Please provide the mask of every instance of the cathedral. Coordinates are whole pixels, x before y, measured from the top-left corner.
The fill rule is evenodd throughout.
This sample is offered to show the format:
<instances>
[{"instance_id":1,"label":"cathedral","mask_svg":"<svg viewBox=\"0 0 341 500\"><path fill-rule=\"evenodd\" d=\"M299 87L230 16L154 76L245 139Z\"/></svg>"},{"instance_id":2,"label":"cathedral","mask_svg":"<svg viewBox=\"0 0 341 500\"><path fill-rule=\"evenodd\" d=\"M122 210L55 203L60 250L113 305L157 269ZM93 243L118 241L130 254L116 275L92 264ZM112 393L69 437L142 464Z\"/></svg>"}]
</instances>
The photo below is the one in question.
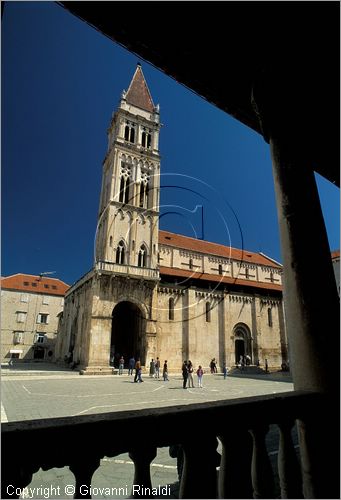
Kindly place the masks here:
<instances>
[{"instance_id":1,"label":"cathedral","mask_svg":"<svg viewBox=\"0 0 341 500\"><path fill-rule=\"evenodd\" d=\"M112 373L112 359L122 354L126 361L132 356L140 359L143 366L148 367L151 360L159 357L162 363L167 359L170 372L181 372L182 361L190 359L194 366L208 367L212 358L216 359L219 369L225 362L228 367L234 366L241 358L248 359L250 364L268 363L269 368L276 369L288 361L288 351L283 310L281 281L282 266L266 255L233 248L165 231L159 230L160 162L159 143L160 123L159 106L154 104L140 65L138 65L127 91L123 91L119 104L108 129L108 150L104 161L96 237L95 262L93 268L67 291L63 313L60 317L55 355L58 362L70 357L83 374Z\"/></svg>"}]
</instances>

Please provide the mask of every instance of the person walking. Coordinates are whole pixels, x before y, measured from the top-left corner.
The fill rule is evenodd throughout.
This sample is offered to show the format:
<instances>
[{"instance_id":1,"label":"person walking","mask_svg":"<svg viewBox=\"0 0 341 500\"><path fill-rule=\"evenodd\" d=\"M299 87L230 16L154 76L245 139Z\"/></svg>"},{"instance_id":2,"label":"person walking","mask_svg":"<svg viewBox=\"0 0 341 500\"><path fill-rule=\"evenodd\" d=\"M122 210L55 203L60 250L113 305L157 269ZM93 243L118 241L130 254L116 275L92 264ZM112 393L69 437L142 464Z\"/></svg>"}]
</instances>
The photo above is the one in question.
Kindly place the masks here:
<instances>
[{"instance_id":1,"label":"person walking","mask_svg":"<svg viewBox=\"0 0 341 500\"><path fill-rule=\"evenodd\" d=\"M138 379L138 383L140 383L144 382L142 378L142 368L140 365L140 369L139 367L137 375Z\"/></svg>"},{"instance_id":2,"label":"person walking","mask_svg":"<svg viewBox=\"0 0 341 500\"><path fill-rule=\"evenodd\" d=\"M138 379L139 371L140 369L141 371L141 363L139 358L138 358L135 365L135 372L134 383L136 383Z\"/></svg>"},{"instance_id":3,"label":"person walking","mask_svg":"<svg viewBox=\"0 0 341 500\"><path fill-rule=\"evenodd\" d=\"M167 360L164 361L163 370L163 380L165 381L169 381L168 376L168 367Z\"/></svg>"},{"instance_id":4,"label":"person walking","mask_svg":"<svg viewBox=\"0 0 341 500\"><path fill-rule=\"evenodd\" d=\"M118 374L121 375L123 374L124 364L124 359L123 355L122 355L119 360L119 370Z\"/></svg>"},{"instance_id":5,"label":"person walking","mask_svg":"<svg viewBox=\"0 0 341 500\"><path fill-rule=\"evenodd\" d=\"M191 388L191 387L194 388L193 373L194 369L193 368L192 362L189 360L187 365L188 373L188 387Z\"/></svg>"},{"instance_id":6,"label":"person walking","mask_svg":"<svg viewBox=\"0 0 341 500\"><path fill-rule=\"evenodd\" d=\"M128 375L133 375L133 370L135 366L135 360L134 356L129 359L128 370Z\"/></svg>"},{"instance_id":7,"label":"person walking","mask_svg":"<svg viewBox=\"0 0 341 500\"><path fill-rule=\"evenodd\" d=\"M187 389L186 384L187 386L188 374L187 361L186 359L183 363L182 367L183 385L183 389Z\"/></svg>"},{"instance_id":8,"label":"person walking","mask_svg":"<svg viewBox=\"0 0 341 500\"><path fill-rule=\"evenodd\" d=\"M202 381L204 372L202 367L200 364L199 366L196 373L197 373L198 381L198 386L199 388L203 388Z\"/></svg>"}]
</instances>

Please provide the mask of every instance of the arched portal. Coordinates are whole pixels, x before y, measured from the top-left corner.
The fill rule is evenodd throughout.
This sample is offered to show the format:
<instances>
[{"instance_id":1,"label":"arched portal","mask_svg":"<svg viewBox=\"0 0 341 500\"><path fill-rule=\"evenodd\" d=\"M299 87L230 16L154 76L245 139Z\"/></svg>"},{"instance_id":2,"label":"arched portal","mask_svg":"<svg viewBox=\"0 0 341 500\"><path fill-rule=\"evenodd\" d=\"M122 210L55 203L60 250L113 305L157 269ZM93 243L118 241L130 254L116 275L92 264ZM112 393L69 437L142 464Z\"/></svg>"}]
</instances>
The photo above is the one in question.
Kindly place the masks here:
<instances>
[{"instance_id":1,"label":"arched portal","mask_svg":"<svg viewBox=\"0 0 341 500\"><path fill-rule=\"evenodd\" d=\"M140 358L142 365L145 365L145 348L144 343L145 319L140 309L135 303L124 301L116 305L113 311L112 316L111 346L110 353L110 359L114 359L114 365L118 367L118 361L122 354L125 360L125 365L128 366L128 362L131 357Z\"/></svg>"},{"instance_id":2,"label":"arched portal","mask_svg":"<svg viewBox=\"0 0 341 500\"><path fill-rule=\"evenodd\" d=\"M235 359L236 365L239 361L241 356L245 359L247 355L251 364L252 362L252 351L251 334L250 330L246 324L242 323L238 323L233 330L235 346Z\"/></svg>"}]
</instances>

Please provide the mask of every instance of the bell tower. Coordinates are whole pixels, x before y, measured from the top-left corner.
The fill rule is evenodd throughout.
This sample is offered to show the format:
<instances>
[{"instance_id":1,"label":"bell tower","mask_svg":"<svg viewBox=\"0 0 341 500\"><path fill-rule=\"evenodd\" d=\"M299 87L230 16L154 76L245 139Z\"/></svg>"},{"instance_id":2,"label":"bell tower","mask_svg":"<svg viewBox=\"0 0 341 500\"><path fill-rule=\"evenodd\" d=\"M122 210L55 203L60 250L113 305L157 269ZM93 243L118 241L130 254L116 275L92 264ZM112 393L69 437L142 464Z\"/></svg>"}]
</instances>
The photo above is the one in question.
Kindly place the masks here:
<instances>
[{"instance_id":1,"label":"bell tower","mask_svg":"<svg viewBox=\"0 0 341 500\"><path fill-rule=\"evenodd\" d=\"M117 275L141 278L145 280L155 280L159 279L158 266L158 228L160 176L159 133L160 129L159 106L154 104L140 65L138 64L128 89L123 91L118 107L114 113L108 131L108 149L103 164L103 174L96 236L95 267L100 270L113 272Z\"/></svg>"}]
</instances>

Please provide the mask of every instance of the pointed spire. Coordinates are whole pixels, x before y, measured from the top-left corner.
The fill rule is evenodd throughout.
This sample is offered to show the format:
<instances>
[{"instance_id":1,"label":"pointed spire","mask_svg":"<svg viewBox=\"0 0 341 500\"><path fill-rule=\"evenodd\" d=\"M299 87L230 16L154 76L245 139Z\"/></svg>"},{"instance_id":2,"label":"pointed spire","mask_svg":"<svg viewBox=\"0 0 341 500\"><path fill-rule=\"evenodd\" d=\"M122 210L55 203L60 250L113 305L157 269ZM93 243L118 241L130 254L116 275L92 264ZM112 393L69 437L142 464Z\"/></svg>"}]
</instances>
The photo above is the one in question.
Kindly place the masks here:
<instances>
[{"instance_id":1,"label":"pointed spire","mask_svg":"<svg viewBox=\"0 0 341 500\"><path fill-rule=\"evenodd\" d=\"M149 90L142 71L141 65L138 62L137 67L129 87L125 95L126 102L142 109L150 112L154 112L155 107Z\"/></svg>"}]
</instances>

